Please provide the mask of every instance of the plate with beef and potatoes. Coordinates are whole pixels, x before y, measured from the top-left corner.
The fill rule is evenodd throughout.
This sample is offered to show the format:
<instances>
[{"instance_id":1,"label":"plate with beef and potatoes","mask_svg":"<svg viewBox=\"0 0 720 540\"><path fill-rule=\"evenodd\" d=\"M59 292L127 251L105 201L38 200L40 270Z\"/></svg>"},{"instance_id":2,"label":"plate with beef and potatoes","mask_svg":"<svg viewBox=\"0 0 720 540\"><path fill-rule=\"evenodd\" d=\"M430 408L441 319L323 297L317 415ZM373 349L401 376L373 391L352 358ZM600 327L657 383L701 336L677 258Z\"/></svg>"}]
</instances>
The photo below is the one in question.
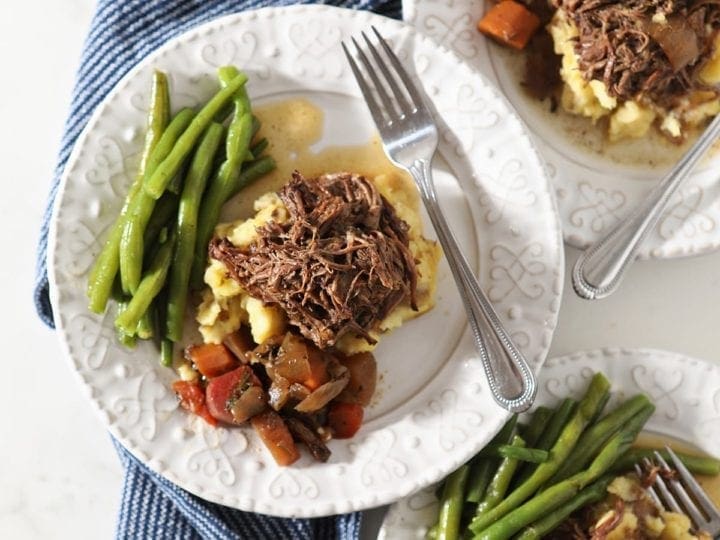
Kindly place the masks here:
<instances>
[{"instance_id":1,"label":"plate with beef and potatoes","mask_svg":"<svg viewBox=\"0 0 720 540\"><path fill-rule=\"evenodd\" d=\"M404 19L442 45L448 46L499 87L534 134L539 150L548 164L559 207L566 243L582 249L602 238L612 226L638 204L720 110L720 9L716 3L699 1L661 2L646 0L619 2L524 0L487 1L453 0L404 1ZM714 250L720 245L720 188L717 145L680 189L640 251L642 258L664 258L693 255Z\"/></svg>"},{"instance_id":2,"label":"plate with beef and potatoes","mask_svg":"<svg viewBox=\"0 0 720 540\"><path fill-rule=\"evenodd\" d=\"M110 432L149 467L197 496L239 509L289 517L330 515L389 503L442 477L484 445L508 418L492 398L470 338L461 300L411 179L388 161L342 53L340 41L373 25L390 38L397 53L426 88L441 121L442 145L434 167L442 204L452 227L509 332L534 369L539 371L548 351L559 308L563 271L560 226L545 171L522 125L496 91L458 59L406 25L368 13L320 6L298 6L246 12L212 21L174 39L136 66L103 101L79 140L66 169L54 210L51 233L50 277L53 307L64 351L83 388ZM143 236L144 257L122 261L127 235L119 234L119 266L99 264L122 216L125 198L158 199L148 224L173 193L182 193L177 215ZM148 104L152 102L151 80L165 73L170 99L167 127L146 161ZM197 188L189 199L215 210L207 241L197 241L208 228L206 211L188 220L186 189L210 170L206 191ZM155 319L162 355L140 330L143 318L156 303ZM119 272L98 302L99 278L109 269ZM176 276L190 291L178 303L173 285ZM201 266L183 240L192 229ZM251 102L255 123L237 113ZM227 175L237 148L239 176ZM133 203L124 223L144 214ZM216 192L213 183L226 176L231 185ZM176 143L168 146L165 134L178 128ZM125 273L136 263L135 284ZM200 151L220 147L214 159Z\"/></svg>"}]
</instances>

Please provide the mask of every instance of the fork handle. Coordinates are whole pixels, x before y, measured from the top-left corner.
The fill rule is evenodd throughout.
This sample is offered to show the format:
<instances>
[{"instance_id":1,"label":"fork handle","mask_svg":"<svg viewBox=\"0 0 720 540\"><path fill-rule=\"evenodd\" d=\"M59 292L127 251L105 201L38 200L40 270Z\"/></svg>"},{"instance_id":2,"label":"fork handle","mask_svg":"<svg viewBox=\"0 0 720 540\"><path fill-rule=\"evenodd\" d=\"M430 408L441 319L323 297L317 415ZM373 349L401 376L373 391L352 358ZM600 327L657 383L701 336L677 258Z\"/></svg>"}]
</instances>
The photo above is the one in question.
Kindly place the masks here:
<instances>
[{"instance_id":1,"label":"fork handle","mask_svg":"<svg viewBox=\"0 0 720 540\"><path fill-rule=\"evenodd\" d=\"M440 209L432 177L430 161L418 158L409 169L420 190L422 199L447 259L454 278L459 289L473 334L475 343L494 398L501 407L512 412L523 412L531 406L537 391L537 383L534 375L523 356L511 340L489 300L484 293L457 242Z\"/></svg>"},{"instance_id":2,"label":"fork handle","mask_svg":"<svg viewBox=\"0 0 720 540\"><path fill-rule=\"evenodd\" d=\"M720 134L720 115L715 118L702 135L670 172L656 185L643 202L621 221L603 238L586 250L577 261L572 271L572 280L575 291L581 297L587 299L598 299L606 297L616 290L644 240L657 224L671 197Z\"/></svg>"}]
</instances>

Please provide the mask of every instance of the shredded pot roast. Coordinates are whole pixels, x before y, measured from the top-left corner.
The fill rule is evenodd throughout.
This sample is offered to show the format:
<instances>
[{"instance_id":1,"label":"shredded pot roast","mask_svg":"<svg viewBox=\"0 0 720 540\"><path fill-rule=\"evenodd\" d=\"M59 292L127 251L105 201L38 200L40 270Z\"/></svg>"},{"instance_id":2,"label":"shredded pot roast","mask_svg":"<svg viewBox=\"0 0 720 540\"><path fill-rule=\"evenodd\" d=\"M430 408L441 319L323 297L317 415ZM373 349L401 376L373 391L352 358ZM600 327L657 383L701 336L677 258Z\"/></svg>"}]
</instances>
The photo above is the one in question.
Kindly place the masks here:
<instances>
[{"instance_id":1,"label":"shredded pot roast","mask_svg":"<svg viewBox=\"0 0 720 540\"><path fill-rule=\"evenodd\" d=\"M702 86L697 79L697 72L712 53L714 37L720 28L720 0L553 0L556 6L565 10L579 28L579 38L575 46L579 59L579 66L586 80L596 79L604 82L610 94L624 100L647 97L661 105L672 105L674 99Z\"/></svg>"},{"instance_id":2,"label":"shredded pot roast","mask_svg":"<svg viewBox=\"0 0 720 540\"><path fill-rule=\"evenodd\" d=\"M281 307L287 314L289 323L297 327L304 336L323 349L333 346L342 335L350 331L374 343L369 331L400 303L407 299L413 309L417 309L415 299L417 275L413 257L409 249L408 225L398 218L392 206L382 197L373 184L360 175L347 173L327 174L314 179L305 179L297 170L278 194L290 214L289 222L282 224L270 222L258 229L259 238L246 248L240 249L224 238L214 238L209 247L209 256L225 264L230 274L252 296Z\"/></svg>"}]
</instances>

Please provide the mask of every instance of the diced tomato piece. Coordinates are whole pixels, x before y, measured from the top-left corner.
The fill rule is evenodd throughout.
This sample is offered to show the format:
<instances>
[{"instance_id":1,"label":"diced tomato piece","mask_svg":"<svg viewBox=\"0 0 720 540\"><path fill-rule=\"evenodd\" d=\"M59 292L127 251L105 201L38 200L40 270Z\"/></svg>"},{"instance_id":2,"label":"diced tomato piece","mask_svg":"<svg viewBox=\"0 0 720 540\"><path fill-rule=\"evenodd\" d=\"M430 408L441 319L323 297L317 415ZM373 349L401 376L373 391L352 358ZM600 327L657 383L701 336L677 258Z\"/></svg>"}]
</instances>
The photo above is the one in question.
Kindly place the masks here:
<instances>
[{"instance_id":1,"label":"diced tomato piece","mask_svg":"<svg viewBox=\"0 0 720 540\"><path fill-rule=\"evenodd\" d=\"M210 379L206 388L206 400L209 411L211 415L219 420L232 424L236 423L232 414L228 408L228 401L238 385L249 381L252 385L261 386L260 382L257 378L252 370L249 366L242 365L234 370L217 377Z\"/></svg>"},{"instance_id":2,"label":"diced tomato piece","mask_svg":"<svg viewBox=\"0 0 720 540\"><path fill-rule=\"evenodd\" d=\"M185 353L186 358L194 363L200 373L207 377L216 377L228 372L237 366L238 362L232 353L222 344L200 344L187 347Z\"/></svg>"},{"instance_id":3,"label":"diced tomato piece","mask_svg":"<svg viewBox=\"0 0 720 540\"><path fill-rule=\"evenodd\" d=\"M362 424L364 413L364 409L359 405L354 403L332 402L328 415L328 424L332 431L335 438L342 439L353 437L360 428Z\"/></svg>"},{"instance_id":4,"label":"diced tomato piece","mask_svg":"<svg viewBox=\"0 0 720 540\"><path fill-rule=\"evenodd\" d=\"M270 409L253 417L250 421L253 427L271 453L277 464L281 466L287 466L295 462L300 456L300 454L290 432L282 418L274 411Z\"/></svg>"},{"instance_id":5,"label":"diced tomato piece","mask_svg":"<svg viewBox=\"0 0 720 540\"><path fill-rule=\"evenodd\" d=\"M178 380L173 383L172 387L180 400L180 405L185 409L201 417L211 425L216 426L218 421L209 413L205 398L205 393L198 381L188 381Z\"/></svg>"}]
</instances>

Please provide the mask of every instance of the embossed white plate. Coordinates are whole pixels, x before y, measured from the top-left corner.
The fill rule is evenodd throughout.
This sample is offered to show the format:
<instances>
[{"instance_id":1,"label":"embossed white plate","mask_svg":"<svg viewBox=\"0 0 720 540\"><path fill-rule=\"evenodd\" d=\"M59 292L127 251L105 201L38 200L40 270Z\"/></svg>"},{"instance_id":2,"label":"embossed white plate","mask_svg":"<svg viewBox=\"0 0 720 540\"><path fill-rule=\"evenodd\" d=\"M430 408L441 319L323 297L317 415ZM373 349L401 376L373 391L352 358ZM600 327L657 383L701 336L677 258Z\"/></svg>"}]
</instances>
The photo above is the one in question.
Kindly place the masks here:
<instances>
[{"instance_id":1,"label":"embossed white plate","mask_svg":"<svg viewBox=\"0 0 720 540\"><path fill-rule=\"evenodd\" d=\"M576 142L587 137L593 130L588 121L566 118L563 122L544 105L529 97L519 83L522 77L516 72L522 68L516 53L505 50L479 34L475 25L484 12L486 3L482 0L403 0L403 15L405 20L440 44L451 49L501 89L533 133L535 142L548 167L557 198L565 241L581 249L597 240L644 198L654 184L666 171L680 153L661 141L624 141L611 150L591 151ZM664 258L695 255L717 249L720 245L720 160L716 152L715 159L701 166L683 185L673 198L655 230L645 242L638 255L643 258ZM642 155L658 165L622 165L606 156L612 152L627 156ZM596 147L605 143L596 141L592 144Z\"/></svg>"},{"instance_id":2,"label":"embossed white plate","mask_svg":"<svg viewBox=\"0 0 720 540\"><path fill-rule=\"evenodd\" d=\"M536 404L552 406L565 396L580 397L595 371L604 373L612 382L612 397L607 407L613 407L618 401L641 392L649 396L656 406L656 411L646 424L646 431L687 443L715 457L719 457L718 436L720 429L720 364L691 358L676 353L647 349L604 349L572 354L547 360L540 376L540 388ZM434 487L429 487L390 506L381 528L379 540L425 539L425 534L437 518L438 502L434 494Z\"/></svg>"},{"instance_id":3,"label":"embossed white plate","mask_svg":"<svg viewBox=\"0 0 720 540\"><path fill-rule=\"evenodd\" d=\"M390 502L436 481L484 445L507 417L493 402L468 335L461 303L445 263L439 269L438 304L433 310L388 336L376 351L381 376L375 402L366 412L366 422L353 440L331 441L332 458L324 465L305 455L293 468L278 468L250 428L214 429L180 409L169 387L175 373L158 366L156 353L150 344L129 352L115 343L112 309L104 318L88 313L84 292L88 270L129 184L140 148L150 74L156 67L170 74L174 108L205 101L217 86L215 68L229 62L244 68L250 76L249 91L256 102L297 95L306 96L326 111L326 142L367 142L372 124L343 56L340 41L374 25L394 43L405 63L419 74L446 126L442 130L442 157L434 163L440 188L452 225L517 344L537 370L543 363L551 340L560 300L563 266L559 223L542 165L522 127L502 97L454 56L402 23L366 13L319 6L297 6L234 15L200 26L163 47L130 72L97 110L68 162L55 209L51 238L50 276L55 317L64 348L87 394L111 432L140 459L173 482L206 499L245 510L285 516L318 516L357 510Z\"/></svg>"}]
</instances>

